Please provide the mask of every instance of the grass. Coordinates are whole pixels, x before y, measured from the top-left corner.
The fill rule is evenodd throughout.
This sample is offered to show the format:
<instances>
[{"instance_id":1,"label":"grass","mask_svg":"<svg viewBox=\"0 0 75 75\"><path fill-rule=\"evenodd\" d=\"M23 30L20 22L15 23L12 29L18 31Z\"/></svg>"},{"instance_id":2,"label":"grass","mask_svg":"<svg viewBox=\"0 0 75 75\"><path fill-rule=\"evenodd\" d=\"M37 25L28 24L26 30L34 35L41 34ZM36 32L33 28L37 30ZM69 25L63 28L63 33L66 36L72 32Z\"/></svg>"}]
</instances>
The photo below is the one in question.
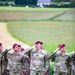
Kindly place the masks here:
<instances>
[{"instance_id":1,"label":"grass","mask_svg":"<svg viewBox=\"0 0 75 75\"><path fill-rule=\"evenodd\" d=\"M68 21L66 20L71 21L75 21L75 8L62 15L54 19L54 20L58 21L56 20L61 20Z\"/></svg>"},{"instance_id":2,"label":"grass","mask_svg":"<svg viewBox=\"0 0 75 75\"><path fill-rule=\"evenodd\" d=\"M0 21L15 21L13 20L18 21L30 21L28 20L33 21L48 21L49 19L49 21L58 16L63 14L68 11L72 9L70 8L64 8L58 9L60 8L53 8L55 9L51 8L41 8L43 9L39 8L30 8L26 9L25 7L11 7L13 8L5 7L0 7ZM62 12L62 10L63 10L63 11Z\"/></svg>"},{"instance_id":3,"label":"grass","mask_svg":"<svg viewBox=\"0 0 75 75\"><path fill-rule=\"evenodd\" d=\"M70 10L72 8L60 8L62 9L58 8L41 8L43 9L39 8L35 7L37 8L28 8L28 9L24 7L12 7L10 8L7 6L8 7L4 6L0 6L0 10L5 10L3 11L8 10L25 10L26 12L26 10L30 11L35 10L35 11L42 10L40 11L46 10L44 11L49 10Z\"/></svg>"},{"instance_id":4,"label":"grass","mask_svg":"<svg viewBox=\"0 0 75 75\"><path fill-rule=\"evenodd\" d=\"M33 45L35 41L40 40L44 42L44 48L49 52L50 52L56 49L58 44L61 43L65 43L67 45L66 48L68 52L69 52L75 49L75 45L74 47L75 43L74 41L75 33L75 28L74 30L75 26L75 22L50 22L52 21L48 22L50 21L45 22L41 21L43 22L39 21L40 22L34 22L28 21L30 22L19 21L21 22L17 21L12 21L14 22L8 22L8 25L7 26L10 33L15 37L23 42L24 42L32 46Z\"/></svg>"}]
</instances>

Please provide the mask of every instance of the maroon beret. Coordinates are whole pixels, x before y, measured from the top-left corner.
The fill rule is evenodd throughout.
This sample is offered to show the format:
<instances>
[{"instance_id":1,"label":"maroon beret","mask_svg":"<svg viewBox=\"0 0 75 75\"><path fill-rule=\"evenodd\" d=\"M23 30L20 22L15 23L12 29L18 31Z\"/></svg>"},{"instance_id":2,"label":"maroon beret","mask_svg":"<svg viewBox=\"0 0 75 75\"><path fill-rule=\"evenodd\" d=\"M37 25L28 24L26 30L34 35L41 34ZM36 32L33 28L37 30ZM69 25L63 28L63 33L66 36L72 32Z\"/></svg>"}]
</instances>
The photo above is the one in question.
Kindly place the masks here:
<instances>
[{"instance_id":1,"label":"maroon beret","mask_svg":"<svg viewBox=\"0 0 75 75\"><path fill-rule=\"evenodd\" d=\"M65 47L65 44L60 44L57 46L61 49L63 47Z\"/></svg>"},{"instance_id":2,"label":"maroon beret","mask_svg":"<svg viewBox=\"0 0 75 75\"><path fill-rule=\"evenodd\" d=\"M18 45L18 47L21 47L21 45Z\"/></svg>"},{"instance_id":3,"label":"maroon beret","mask_svg":"<svg viewBox=\"0 0 75 75\"><path fill-rule=\"evenodd\" d=\"M21 51L24 51L24 48L21 48Z\"/></svg>"},{"instance_id":4,"label":"maroon beret","mask_svg":"<svg viewBox=\"0 0 75 75\"><path fill-rule=\"evenodd\" d=\"M13 44L12 48L14 49L16 45L19 45L15 43L16 44Z\"/></svg>"},{"instance_id":5,"label":"maroon beret","mask_svg":"<svg viewBox=\"0 0 75 75\"><path fill-rule=\"evenodd\" d=\"M41 46L43 43L44 42L40 42Z\"/></svg>"},{"instance_id":6,"label":"maroon beret","mask_svg":"<svg viewBox=\"0 0 75 75\"><path fill-rule=\"evenodd\" d=\"M59 44L58 47L61 47L62 44Z\"/></svg>"},{"instance_id":7,"label":"maroon beret","mask_svg":"<svg viewBox=\"0 0 75 75\"><path fill-rule=\"evenodd\" d=\"M40 41L36 41L35 44L35 45L39 43L40 43Z\"/></svg>"}]
</instances>

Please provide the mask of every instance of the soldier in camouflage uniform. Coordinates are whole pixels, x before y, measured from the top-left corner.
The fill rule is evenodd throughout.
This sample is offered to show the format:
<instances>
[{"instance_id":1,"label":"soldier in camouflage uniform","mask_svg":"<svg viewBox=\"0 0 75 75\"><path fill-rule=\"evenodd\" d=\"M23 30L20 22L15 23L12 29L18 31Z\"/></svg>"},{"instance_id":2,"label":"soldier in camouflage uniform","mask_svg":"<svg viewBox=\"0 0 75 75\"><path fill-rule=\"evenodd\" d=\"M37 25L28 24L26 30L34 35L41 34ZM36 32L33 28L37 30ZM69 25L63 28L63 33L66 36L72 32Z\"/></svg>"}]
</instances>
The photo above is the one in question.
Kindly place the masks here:
<instances>
[{"instance_id":1,"label":"soldier in camouflage uniform","mask_svg":"<svg viewBox=\"0 0 75 75\"><path fill-rule=\"evenodd\" d=\"M72 68L72 75L75 75L75 61L73 61Z\"/></svg>"},{"instance_id":2,"label":"soldier in camouflage uniform","mask_svg":"<svg viewBox=\"0 0 75 75\"><path fill-rule=\"evenodd\" d=\"M44 44L39 41L38 40L35 44L35 48L31 49L30 52L31 61L30 66L30 75L45 75L45 73L48 69L49 66L46 66L46 65L45 61L46 63L45 58L47 56L47 52L41 47L41 44Z\"/></svg>"},{"instance_id":3,"label":"soldier in camouflage uniform","mask_svg":"<svg viewBox=\"0 0 75 75\"><path fill-rule=\"evenodd\" d=\"M30 75L30 60L28 56L26 56L23 58L22 71L23 75Z\"/></svg>"},{"instance_id":4,"label":"soldier in camouflage uniform","mask_svg":"<svg viewBox=\"0 0 75 75\"><path fill-rule=\"evenodd\" d=\"M0 75L4 75L3 74L6 68L6 63L4 59L3 52L3 47L1 42L0 44Z\"/></svg>"},{"instance_id":5,"label":"soldier in camouflage uniform","mask_svg":"<svg viewBox=\"0 0 75 75\"><path fill-rule=\"evenodd\" d=\"M28 55L26 54L24 54L24 48L21 48L20 54L24 55L23 56L21 60L22 60L22 75L30 75L30 59Z\"/></svg>"},{"instance_id":6,"label":"soldier in camouflage uniform","mask_svg":"<svg viewBox=\"0 0 75 75\"><path fill-rule=\"evenodd\" d=\"M70 59L72 60L71 65L71 74L74 75L75 75L75 55Z\"/></svg>"},{"instance_id":7,"label":"soldier in camouflage uniform","mask_svg":"<svg viewBox=\"0 0 75 75\"><path fill-rule=\"evenodd\" d=\"M70 68L69 70L69 64L68 66L66 65L70 62L68 62L69 58L70 57L74 55L75 53L75 52L73 52L69 54L65 52L65 44L60 44L58 45L58 49L57 53L54 53L51 57L50 55L50 59L51 59L55 62L54 65L54 74L52 75L69 75L70 74L69 72Z\"/></svg>"},{"instance_id":8,"label":"soldier in camouflage uniform","mask_svg":"<svg viewBox=\"0 0 75 75\"><path fill-rule=\"evenodd\" d=\"M8 53L7 56L8 60L8 64L7 68L9 71L9 75L21 75L22 73L22 64L21 59L23 56L19 53L18 46L17 44L14 44L13 47L14 52L12 53Z\"/></svg>"}]
</instances>

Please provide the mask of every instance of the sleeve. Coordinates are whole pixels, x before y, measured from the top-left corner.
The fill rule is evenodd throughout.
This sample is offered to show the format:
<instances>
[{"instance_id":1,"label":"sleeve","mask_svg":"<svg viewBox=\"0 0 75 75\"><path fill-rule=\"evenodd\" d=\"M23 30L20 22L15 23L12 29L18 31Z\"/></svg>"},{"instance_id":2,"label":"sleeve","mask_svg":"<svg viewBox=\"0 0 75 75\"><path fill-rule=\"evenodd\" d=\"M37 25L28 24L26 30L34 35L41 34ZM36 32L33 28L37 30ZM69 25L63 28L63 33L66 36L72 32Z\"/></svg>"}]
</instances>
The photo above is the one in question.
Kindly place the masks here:
<instances>
[{"instance_id":1,"label":"sleeve","mask_svg":"<svg viewBox=\"0 0 75 75\"><path fill-rule=\"evenodd\" d=\"M44 59L45 67L45 72L48 72L50 68L50 60L47 59L48 55L48 53Z\"/></svg>"},{"instance_id":2,"label":"sleeve","mask_svg":"<svg viewBox=\"0 0 75 75\"><path fill-rule=\"evenodd\" d=\"M70 57L74 57L75 55L75 51L74 51L70 53L69 54Z\"/></svg>"},{"instance_id":3,"label":"sleeve","mask_svg":"<svg viewBox=\"0 0 75 75\"><path fill-rule=\"evenodd\" d=\"M53 62L56 56L56 53L54 52L52 52L50 53L48 58L52 60Z\"/></svg>"},{"instance_id":4,"label":"sleeve","mask_svg":"<svg viewBox=\"0 0 75 75\"><path fill-rule=\"evenodd\" d=\"M11 58L12 60L12 55L11 54L7 54L8 63L7 66L7 70L11 70L11 69L13 65L12 66L12 62Z\"/></svg>"},{"instance_id":5,"label":"sleeve","mask_svg":"<svg viewBox=\"0 0 75 75\"><path fill-rule=\"evenodd\" d=\"M35 47L35 46L32 47L24 50L24 54L29 52L33 50Z\"/></svg>"}]
</instances>

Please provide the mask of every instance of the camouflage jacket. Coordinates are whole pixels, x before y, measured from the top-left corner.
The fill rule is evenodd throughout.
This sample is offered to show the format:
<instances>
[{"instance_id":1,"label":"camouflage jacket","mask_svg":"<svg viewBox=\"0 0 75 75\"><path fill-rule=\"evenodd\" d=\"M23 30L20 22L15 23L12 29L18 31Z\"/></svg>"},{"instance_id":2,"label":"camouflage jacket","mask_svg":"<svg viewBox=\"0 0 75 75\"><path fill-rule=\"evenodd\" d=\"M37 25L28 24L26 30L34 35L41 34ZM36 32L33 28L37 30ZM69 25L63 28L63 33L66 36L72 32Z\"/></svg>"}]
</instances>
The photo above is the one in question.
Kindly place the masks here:
<instances>
[{"instance_id":1,"label":"camouflage jacket","mask_svg":"<svg viewBox=\"0 0 75 75\"><path fill-rule=\"evenodd\" d=\"M50 58L54 60L54 71L61 72L68 72L69 70L69 65L70 67L69 63L70 65L70 59L75 53L75 52L69 53L63 52L65 53L59 54L57 53L52 56L54 57Z\"/></svg>"},{"instance_id":2,"label":"camouflage jacket","mask_svg":"<svg viewBox=\"0 0 75 75\"><path fill-rule=\"evenodd\" d=\"M31 59L30 68L31 70L40 71L46 71L47 70L49 66L47 62L46 61L45 57L47 56L47 52L46 51L41 49L42 50L38 51L36 49L32 49L34 50L31 50Z\"/></svg>"},{"instance_id":3,"label":"camouflage jacket","mask_svg":"<svg viewBox=\"0 0 75 75\"><path fill-rule=\"evenodd\" d=\"M14 53L9 53L7 54L8 62L7 69L13 72L20 72L21 74L22 70L22 65L21 58L24 56L20 54L21 53L16 54L13 52Z\"/></svg>"}]
</instances>

